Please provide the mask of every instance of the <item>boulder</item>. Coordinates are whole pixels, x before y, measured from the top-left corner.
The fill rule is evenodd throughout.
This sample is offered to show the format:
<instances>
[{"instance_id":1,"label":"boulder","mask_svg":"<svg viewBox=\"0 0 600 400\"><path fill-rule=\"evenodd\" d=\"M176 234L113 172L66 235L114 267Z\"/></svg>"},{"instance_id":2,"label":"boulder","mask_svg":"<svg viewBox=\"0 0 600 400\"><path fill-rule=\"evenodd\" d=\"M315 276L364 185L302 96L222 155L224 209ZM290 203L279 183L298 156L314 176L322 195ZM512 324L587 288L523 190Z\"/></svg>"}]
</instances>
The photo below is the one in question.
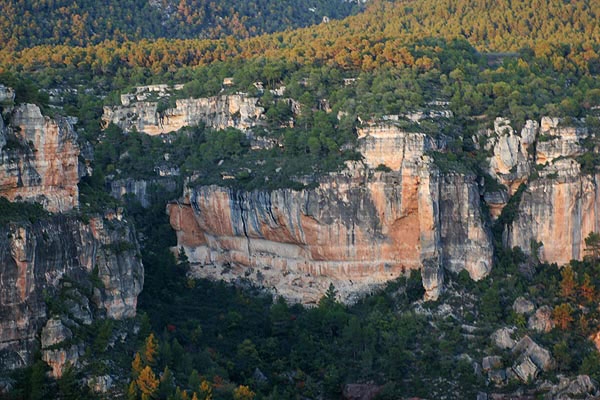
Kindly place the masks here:
<instances>
[{"instance_id":1,"label":"boulder","mask_svg":"<svg viewBox=\"0 0 600 400\"><path fill-rule=\"evenodd\" d=\"M535 305L530 301L521 296L517 298L513 304L513 309L515 313L527 315L531 314L535 309Z\"/></svg>"},{"instance_id":2,"label":"boulder","mask_svg":"<svg viewBox=\"0 0 600 400\"><path fill-rule=\"evenodd\" d=\"M497 330L492 334L491 338L493 342L498 348L503 349L512 349L516 344L518 342L511 337L517 328L513 327L509 328L505 327Z\"/></svg>"},{"instance_id":3,"label":"boulder","mask_svg":"<svg viewBox=\"0 0 600 400\"><path fill-rule=\"evenodd\" d=\"M488 356L483 358L482 363L482 367L483 371L488 372L492 370L497 369L502 367L502 361L501 357L497 356Z\"/></svg>"},{"instance_id":4,"label":"boulder","mask_svg":"<svg viewBox=\"0 0 600 400\"><path fill-rule=\"evenodd\" d=\"M517 377L524 382L528 382L534 380L539 374L540 370L537 366L529 356L524 356L519 359L513 366L513 370Z\"/></svg>"},{"instance_id":5,"label":"boulder","mask_svg":"<svg viewBox=\"0 0 600 400\"><path fill-rule=\"evenodd\" d=\"M524 336L512 350L514 354L519 354L525 357L529 357L534 364L540 369L544 371L548 371L554 368L555 363L549 351L545 349L532 340L529 336Z\"/></svg>"},{"instance_id":6,"label":"boulder","mask_svg":"<svg viewBox=\"0 0 600 400\"><path fill-rule=\"evenodd\" d=\"M552 313L552 309L548 306L542 306L532 315L530 317L528 321L528 329L534 330L538 332L545 333L549 332L553 329L555 325L551 317Z\"/></svg>"},{"instance_id":7,"label":"boulder","mask_svg":"<svg viewBox=\"0 0 600 400\"><path fill-rule=\"evenodd\" d=\"M41 339L41 345L43 350L51 346L64 342L64 341L72 338L72 333L70 329L65 326L61 320L57 319L49 319L46 324L42 330Z\"/></svg>"}]
</instances>

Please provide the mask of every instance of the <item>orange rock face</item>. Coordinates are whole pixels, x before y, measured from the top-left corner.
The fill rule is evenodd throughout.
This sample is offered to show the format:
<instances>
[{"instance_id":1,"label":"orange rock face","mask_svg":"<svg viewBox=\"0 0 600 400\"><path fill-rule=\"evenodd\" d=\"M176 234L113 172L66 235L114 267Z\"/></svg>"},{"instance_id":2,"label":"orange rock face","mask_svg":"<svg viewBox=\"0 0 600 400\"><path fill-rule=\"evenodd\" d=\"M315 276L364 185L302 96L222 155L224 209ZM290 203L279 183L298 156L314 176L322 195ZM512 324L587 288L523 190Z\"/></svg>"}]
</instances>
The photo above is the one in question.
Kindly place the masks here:
<instances>
[{"instance_id":1,"label":"orange rock face","mask_svg":"<svg viewBox=\"0 0 600 400\"><path fill-rule=\"evenodd\" d=\"M478 186L474 178L457 175L442 177L424 154L425 149L437 146L424 135L405 133L393 128L387 133L378 128L377 132L362 131L363 145L375 149L366 158L367 166L355 163L339 174L324 178L316 189L299 191L285 190L244 192L215 186L196 188L185 193L183 203L169 205L171 224L177 232L179 246L184 247L197 275L231 280L246 277L292 300L307 303L315 302L323 295L330 283L334 283L343 300L350 301L381 284L422 267L425 260L434 268L424 279L428 298L437 298L441 289L441 268L442 262L455 272L466 268L474 279L478 279L486 275L491 265L492 249L489 231L484 225L480 213ZM388 162L392 172L374 172L368 165L380 165Z\"/></svg>"},{"instance_id":2,"label":"orange rock face","mask_svg":"<svg viewBox=\"0 0 600 400\"><path fill-rule=\"evenodd\" d=\"M36 105L27 104L16 107L13 111L10 125L0 134L3 138L4 145L0 147L0 195L12 200L17 199L40 202L48 211L59 212L66 211L78 206L79 158L80 151L77 141L77 137L71 125L64 119L53 120L43 116Z\"/></svg>"},{"instance_id":3,"label":"orange rock face","mask_svg":"<svg viewBox=\"0 0 600 400\"><path fill-rule=\"evenodd\" d=\"M507 246L519 246L527 252L530 248L531 240L542 242L543 246L540 250L540 256L543 261L555 262L560 265L568 263L571 259L582 259L585 254L585 238L592 232L600 232L600 220L597 209L600 202L600 193L597 187L598 175L583 175L577 162L571 159L561 159L545 169L538 180L530 182L526 191L523 196L517 217L507 232Z\"/></svg>"}]
</instances>

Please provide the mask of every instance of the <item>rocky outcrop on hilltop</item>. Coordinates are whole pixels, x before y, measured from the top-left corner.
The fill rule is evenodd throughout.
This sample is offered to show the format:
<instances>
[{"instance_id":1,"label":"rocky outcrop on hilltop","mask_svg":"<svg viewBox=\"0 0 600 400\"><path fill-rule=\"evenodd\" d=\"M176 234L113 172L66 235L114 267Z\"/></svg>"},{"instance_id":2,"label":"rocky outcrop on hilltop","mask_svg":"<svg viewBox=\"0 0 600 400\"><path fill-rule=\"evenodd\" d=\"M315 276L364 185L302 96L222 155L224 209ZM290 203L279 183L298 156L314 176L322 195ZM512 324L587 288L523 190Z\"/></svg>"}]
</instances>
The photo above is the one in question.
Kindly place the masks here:
<instances>
[{"instance_id":1,"label":"rocky outcrop on hilltop","mask_svg":"<svg viewBox=\"0 0 600 400\"><path fill-rule=\"evenodd\" d=\"M115 124L125 131L135 130L152 135L173 132L187 126L193 126L203 123L207 126L216 129L224 129L231 127L242 130L246 130L260 123L264 113L264 109L258 105L258 98L237 94L233 95L222 95L206 98L192 98L176 100L175 107L163 109L159 101L132 101L128 98L124 105L104 107L103 121L106 127L111 123Z\"/></svg>"},{"instance_id":2,"label":"rocky outcrop on hilltop","mask_svg":"<svg viewBox=\"0 0 600 400\"><path fill-rule=\"evenodd\" d=\"M5 107L2 116L8 120L6 126L0 126L0 195L11 200L22 200L40 203L51 212L62 212L78 207L78 185L81 168L79 164L80 148L77 141L77 135L67 118L58 117L54 119L43 116L39 107L31 104L23 104L15 107Z\"/></svg>"},{"instance_id":3,"label":"rocky outcrop on hilltop","mask_svg":"<svg viewBox=\"0 0 600 400\"><path fill-rule=\"evenodd\" d=\"M365 156L365 164L351 162L343 172L322 178L317 188L298 191L288 189L246 192L214 186L193 188L185 193L183 201L169 205L171 223L178 235L178 246L184 246L196 275L233 280L244 276L292 300L307 303L316 302L332 282L344 300L351 301L374 287L403 275L411 270L424 268L424 285L429 299L436 299L442 289L443 265L455 272L467 270L473 279L480 279L490 271L492 260L491 236L481 213L480 190L475 176L456 174L442 174L424 152L431 150L443 150L444 140L434 141L426 135L405 132L393 126L380 126L362 129L359 136L361 150ZM391 170L387 172L373 170L381 163Z\"/></svg>"},{"instance_id":4,"label":"rocky outcrop on hilltop","mask_svg":"<svg viewBox=\"0 0 600 400\"><path fill-rule=\"evenodd\" d=\"M54 375L59 377L66 362L76 365L82 345L69 340L79 324L89 324L96 318L120 319L133 317L136 311L137 297L143 285L143 270L134 233L129 224L111 214L104 218L96 217L85 223L74 217L57 216L31 223L12 223L0 227L0 369L13 369L28 365L31 361L35 350L41 342L44 359L52 366ZM65 341L70 344L65 348L56 345ZM60 301L60 314L54 305Z\"/></svg>"}]
</instances>

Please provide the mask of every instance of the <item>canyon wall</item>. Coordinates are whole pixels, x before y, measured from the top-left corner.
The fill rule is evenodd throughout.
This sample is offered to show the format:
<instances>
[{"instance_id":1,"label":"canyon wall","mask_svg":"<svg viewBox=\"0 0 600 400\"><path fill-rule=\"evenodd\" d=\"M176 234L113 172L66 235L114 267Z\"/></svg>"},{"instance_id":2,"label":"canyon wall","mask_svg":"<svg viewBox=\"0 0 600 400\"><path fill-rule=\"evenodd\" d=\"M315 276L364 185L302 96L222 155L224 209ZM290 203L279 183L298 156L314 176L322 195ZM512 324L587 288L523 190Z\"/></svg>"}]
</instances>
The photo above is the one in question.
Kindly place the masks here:
<instances>
[{"instance_id":1,"label":"canyon wall","mask_svg":"<svg viewBox=\"0 0 600 400\"><path fill-rule=\"evenodd\" d=\"M105 216L92 218L87 224L77 218L58 215L32 223L12 223L0 226L0 369L12 369L26 366L32 361L33 353L42 339L42 348L64 341L52 337L40 338L40 331L50 319L69 325L72 331L78 324L90 324L93 318L105 317L115 319L131 318L135 315L137 299L143 284L143 269L134 233L129 224L120 220L112 213ZM59 376L66 361L76 362L78 349L75 356L53 357L53 352L42 355L53 368L55 376ZM59 314L50 306L61 297L65 302L68 310Z\"/></svg>"},{"instance_id":2,"label":"canyon wall","mask_svg":"<svg viewBox=\"0 0 600 400\"><path fill-rule=\"evenodd\" d=\"M141 291L144 277L139 248L133 227L123 217L119 211L106 211L104 215L81 216L76 213L79 203L78 183L81 176L91 171L82 154L90 153L85 145L81 151L76 133L67 119L62 117L51 118L42 115L40 108L31 104L14 105L14 91L0 85L0 196L8 199L39 203L52 214L35 213L29 216L27 206L18 215L2 214L3 222L0 226L0 372L31 365L36 351L41 349L42 359L50 365L54 376L59 378L68 362L77 368L87 345L75 333L84 326L106 318L123 319L135 316L138 295Z\"/></svg>"},{"instance_id":3,"label":"canyon wall","mask_svg":"<svg viewBox=\"0 0 600 400\"><path fill-rule=\"evenodd\" d=\"M14 107L10 106L3 110L3 117L8 119L6 126L0 126L0 194L10 200L21 200L41 203L48 211L59 212L68 211L78 206L78 185L81 169L79 162L80 149L77 140L77 136L72 126L66 118L59 117L55 119L43 116L38 106L30 104L24 104Z\"/></svg>"},{"instance_id":4,"label":"canyon wall","mask_svg":"<svg viewBox=\"0 0 600 400\"><path fill-rule=\"evenodd\" d=\"M488 173L494 184L470 174L454 172L442 173L429 156L432 151L444 152L448 139L440 135L435 137L421 133L407 133L392 124L366 126L358 130L359 149L364 157L362 163L348 163L344 171L321 178L317 188L299 191L285 190L247 192L216 186L187 188L181 200L168 206L171 222L178 235L178 244L186 250L196 275L233 280L245 277L295 301L309 303L317 301L332 282L344 300L351 301L382 283L394 279L412 269L421 269L427 298L436 299L442 289L443 271L468 271L472 279L481 279L491 270L493 249L490 228L520 186L525 185L513 218L504 218L498 223L505 223L502 239L506 247L518 246L529 254L532 242L542 242L539 252L540 260L562 264L585 256L585 236L600 231L598 176L582 172L578 157L588 151L593 137L584 127L566 126L559 119L543 118L541 122L528 121L517 131L507 119L497 118L492 129L482 130L473 140L488 157Z\"/></svg>"},{"instance_id":5,"label":"canyon wall","mask_svg":"<svg viewBox=\"0 0 600 400\"><path fill-rule=\"evenodd\" d=\"M441 174L425 152L445 147L444 139L434 140L424 134L408 133L390 125L365 128L359 134L361 150L365 156L365 163L349 163L344 171L322 178L317 188L298 191L286 190L245 192L216 186L200 187L187 190L181 202L170 204L168 208L172 224L178 235L178 245L185 249L196 275L233 280L246 277L292 300L304 303L315 303L331 283L335 285L344 301L352 301L383 283L426 265L423 276L427 299L436 299L442 289L443 265L456 272L466 269L473 279L480 279L489 272L492 262L491 235L481 213L480 190L475 176L456 174ZM391 171L374 171L379 164L385 164Z\"/></svg>"},{"instance_id":6,"label":"canyon wall","mask_svg":"<svg viewBox=\"0 0 600 400\"><path fill-rule=\"evenodd\" d=\"M558 118L543 117L541 122L527 121L519 136L506 119L496 119L494 132L488 132L487 145L493 155L490 160L490 173L507 186L510 194L514 194L519 185L526 184L512 221L506 226L503 236L504 245L511 248L517 246L527 253L531 252L533 242L543 243L537 254L542 261L563 265L574 259L582 259L585 254L585 238L592 232L600 232L598 174L582 171L579 157L586 153L590 155L597 153L596 138L581 121L573 121L580 126L567 125ZM508 200L508 196L504 197L503 207Z\"/></svg>"},{"instance_id":7,"label":"canyon wall","mask_svg":"<svg viewBox=\"0 0 600 400\"><path fill-rule=\"evenodd\" d=\"M258 98L237 94L233 95L222 95L206 98L193 99L193 98L176 100L176 107L159 110L159 101L145 101L127 102L123 105L108 107L104 107L103 122L107 127L109 123L113 123L125 131L135 130L152 135L173 132L187 126L193 126L203 123L207 126L216 129L224 129L231 127L242 130L246 130L258 124L263 117L264 109L258 106Z\"/></svg>"}]
</instances>

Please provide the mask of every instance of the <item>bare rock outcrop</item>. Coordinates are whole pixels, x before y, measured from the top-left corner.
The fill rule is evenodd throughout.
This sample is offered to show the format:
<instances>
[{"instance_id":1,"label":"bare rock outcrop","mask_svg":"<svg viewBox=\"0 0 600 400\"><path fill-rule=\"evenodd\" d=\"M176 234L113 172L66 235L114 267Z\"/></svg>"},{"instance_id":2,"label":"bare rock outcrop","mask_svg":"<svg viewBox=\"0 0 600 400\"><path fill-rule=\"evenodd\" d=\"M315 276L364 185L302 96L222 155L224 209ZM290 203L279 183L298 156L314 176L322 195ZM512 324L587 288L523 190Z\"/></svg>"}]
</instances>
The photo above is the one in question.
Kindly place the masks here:
<instances>
[{"instance_id":1,"label":"bare rock outcrop","mask_svg":"<svg viewBox=\"0 0 600 400\"><path fill-rule=\"evenodd\" d=\"M0 195L11 200L15 199L38 202L50 211L57 212L67 211L78 206L79 159L80 151L76 134L71 124L66 118L58 117L54 119L43 116L38 106L30 104L15 106L9 114L7 127L0 127Z\"/></svg>"},{"instance_id":2,"label":"bare rock outcrop","mask_svg":"<svg viewBox=\"0 0 600 400\"><path fill-rule=\"evenodd\" d=\"M207 126L216 129L224 129L230 127L245 130L257 125L263 117L264 109L258 105L258 98L250 97L240 94L233 95L222 95L205 98L192 98L176 100L175 107L162 109L160 101L138 101L132 102L130 98L122 105L104 107L104 113L102 119L105 126L112 123L127 131L135 130L153 135L177 131L183 127L194 126L203 123Z\"/></svg>"},{"instance_id":3,"label":"bare rock outcrop","mask_svg":"<svg viewBox=\"0 0 600 400\"><path fill-rule=\"evenodd\" d=\"M350 163L345 171L322 178L317 188L297 191L287 189L249 192L214 186L197 187L185 192L181 202L171 204L168 208L173 228L177 231L178 245L183 247L193 265L193 273L200 276L231 280L246 277L294 301L306 303L316 302L325 292L331 282L335 285L343 300L350 301L375 287L415 269L422 269L428 299L436 299L442 288L442 265L455 273L466 269L473 279L481 279L490 271L492 260L491 235L481 214L479 185L475 177L454 173L443 175L424 153L429 149L441 148L442 142L432 142L426 135L403 132L393 127L362 130L360 141L366 164ZM388 172L373 171L380 163L392 170Z\"/></svg>"},{"instance_id":4,"label":"bare rock outcrop","mask_svg":"<svg viewBox=\"0 0 600 400\"><path fill-rule=\"evenodd\" d=\"M42 354L58 376L66 362L76 363L80 348L69 345L63 348L57 345L62 342L69 342L71 327L64 325L62 320L50 314L49 304L60 298L59 293L67 293L69 301L63 304L68 317L75 323L90 323L92 317L88 301L93 302L97 311L93 317L120 319L133 317L136 311L137 299L143 285L143 267L138 256L139 251L134 233L130 225L124 221L99 217L91 218L87 224L75 218L58 215L35 222L8 224L0 227L0 369L8 370L29 365L39 340L46 351ZM85 288L88 295L84 296L72 284ZM41 341L38 334L42 330Z\"/></svg>"},{"instance_id":5,"label":"bare rock outcrop","mask_svg":"<svg viewBox=\"0 0 600 400\"><path fill-rule=\"evenodd\" d=\"M505 242L508 247L518 246L526 252L530 251L532 241L540 242L544 245L539 251L540 260L551 263L555 262L562 265L573 259L582 259L584 255L586 237L592 232L600 232L600 219L598 215L598 205L600 205L600 192L598 188L598 175L587 175L582 173L578 162L569 158L562 158L549 165L539 172L539 178L528 182L527 188L523 194L516 217L505 233Z\"/></svg>"}]
</instances>

